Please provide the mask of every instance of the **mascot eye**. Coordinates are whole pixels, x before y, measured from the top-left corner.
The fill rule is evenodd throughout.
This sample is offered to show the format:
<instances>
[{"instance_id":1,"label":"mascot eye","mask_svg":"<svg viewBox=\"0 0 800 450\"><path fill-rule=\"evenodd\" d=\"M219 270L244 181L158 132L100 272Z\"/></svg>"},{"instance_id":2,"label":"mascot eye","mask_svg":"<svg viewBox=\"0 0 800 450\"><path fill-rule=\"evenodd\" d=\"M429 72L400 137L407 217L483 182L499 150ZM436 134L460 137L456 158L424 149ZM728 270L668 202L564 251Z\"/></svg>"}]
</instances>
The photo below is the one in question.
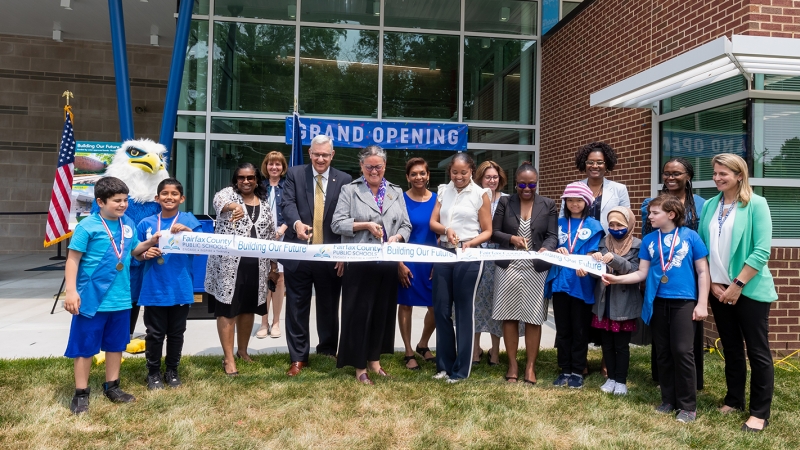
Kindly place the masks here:
<instances>
[{"instance_id":1,"label":"mascot eye","mask_svg":"<svg viewBox=\"0 0 800 450\"><path fill-rule=\"evenodd\" d=\"M142 152L138 149L135 148L131 148L128 152L131 157L136 157L140 156Z\"/></svg>"}]
</instances>

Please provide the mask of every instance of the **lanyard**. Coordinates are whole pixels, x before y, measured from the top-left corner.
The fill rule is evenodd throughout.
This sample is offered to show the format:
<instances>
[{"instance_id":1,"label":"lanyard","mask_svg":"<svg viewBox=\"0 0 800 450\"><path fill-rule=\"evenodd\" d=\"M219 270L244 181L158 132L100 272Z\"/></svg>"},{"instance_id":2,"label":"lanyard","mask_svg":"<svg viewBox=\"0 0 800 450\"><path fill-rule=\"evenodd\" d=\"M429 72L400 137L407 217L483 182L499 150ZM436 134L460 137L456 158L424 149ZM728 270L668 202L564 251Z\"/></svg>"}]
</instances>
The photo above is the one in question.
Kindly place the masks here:
<instances>
[{"instance_id":1,"label":"lanyard","mask_svg":"<svg viewBox=\"0 0 800 450\"><path fill-rule=\"evenodd\" d=\"M112 234L103 217L100 214L101 221L110 239L113 250L119 261L116 266L117 271L121 271L124 266L122 262L122 257L124 250L124 232L123 225L120 218L118 220L121 236L121 240L119 250L117 247Z\"/></svg>"},{"instance_id":2,"label":"lanyard","mask_svg":"<svg viewBox=\"0 0 800 450\"><path fill-rule=\"evenodd\" d=\"M669 269L671 265L678 237L679 228L675 228L675 233L671 242L669 255L666 264L664 262L663 247L661 231L660 228L658 231L660 262L662 270L662 273L666 274Z\"/></svg>"},{"instance_id":3,"label":"lanyard","mask_svg":"<svg viewBox=\"0 0 800 450\"><path fill-rule=\"evenodd\" d=\"M161 232L161 214L160 212L157 216L157 232ZM174 226L178 219L180 213L178 212L175 217L170 226L170 229Z\"/></svg>"},{"instance_id":4,"label":"lanyard","mask_svg":"<svg viewBox=\"0 0 800 450\"><path fill-rule=\"evenodd\" d=\"M576 238L572 239L571 234L571 220L572 219L568 218L568 236L569 250L570 254L572 254L577 243L578 238L580 231L585 219L582 219L578 226L576 232L575 237Z\"/></svg>"},{"instance_id":5,"label":"lanyard","mask_svg":"<svg viewBox=\"0 0 800 450\"><path fill-rule=\"evenodd\" d=\"M724 196L721 196L719 209L718 220L719 229L718 230L718 237L722 236L721 235L723 225L734 208L736 203L735 199L731 205L727 212L723 218L724 200Z\"/></svg>"}]
</instances>

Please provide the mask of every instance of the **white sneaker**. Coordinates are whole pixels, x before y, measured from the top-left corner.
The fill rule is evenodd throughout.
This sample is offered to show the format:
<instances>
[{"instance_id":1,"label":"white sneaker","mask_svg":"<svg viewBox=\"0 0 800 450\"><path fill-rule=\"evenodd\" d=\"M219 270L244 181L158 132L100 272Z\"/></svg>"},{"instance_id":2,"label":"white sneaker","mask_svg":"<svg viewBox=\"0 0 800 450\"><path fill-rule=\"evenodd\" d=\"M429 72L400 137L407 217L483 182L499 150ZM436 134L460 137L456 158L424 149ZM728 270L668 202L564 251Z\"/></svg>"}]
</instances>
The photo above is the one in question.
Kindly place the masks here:
<instances>
[{"instance_id":1,"label":"white sneaker","mask_svg":"<svg viewBox=\"0 0 800 450\"><path fill-rule=\"evenodd\" d=\"M615 395L619 395L623 396L628 394L628 390L626 384L621 383L617 383L614 388L613 394Z\"/></svg>"},{"instance_id":2,"label":"white sneaker","mask_svg":"<svg viewBox=\"0 0 800 450\"><path fill-rule=\"evenodd\" d=\"M446 371L441 371L433 376L432 378L438 380L449 380L449 377Z\"/></svg>"},{"instance_id":3,"label":"white sneaker","mask_svg":"<svg viewBox=\"0 0 800 450\"><path fill-rule=\"evenodd\" d=\"M461 379L457 379L449 378L449 376L446 380L446 383L453 384L457 383L461 381Z\"/></svg>"},{"instance_id":4,"label":"white sneaker","mask_svg":"<svg viewBox=\"0 0 800 450\"><path fill-rule=\"evenodd\" d=\"M609 378L606 381L600 388L600 390L606 393L610 394L614 392L616 383L614 380Z\"/></svg>"}]
</instances>

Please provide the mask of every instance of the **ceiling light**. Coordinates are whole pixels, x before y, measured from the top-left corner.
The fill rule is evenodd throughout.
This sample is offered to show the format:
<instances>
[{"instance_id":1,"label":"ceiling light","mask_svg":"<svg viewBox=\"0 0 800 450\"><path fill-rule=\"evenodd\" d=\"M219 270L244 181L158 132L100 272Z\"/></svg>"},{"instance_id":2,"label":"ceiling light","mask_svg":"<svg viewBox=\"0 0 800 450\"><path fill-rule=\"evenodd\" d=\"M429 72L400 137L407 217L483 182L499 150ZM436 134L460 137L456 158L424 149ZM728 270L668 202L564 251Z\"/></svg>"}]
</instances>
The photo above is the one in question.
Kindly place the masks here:
<instances>
[{"instance_id":1,"label":"ceiling light","mask_svg":"<svg viewBox=\"0 0 800 450\"><path fill-rule=\"evenodd\" d=\"M292 4L290 5L288 5L288 17L292 19L295 19L296 17L296 5Z\"/></svg>"},{"instance_id":2,"label":"ceiling light","mask_svg":"<svg viewBox=\"0 0 800 450\"><path fill-rule=\"evenodd\" d=\"M61 26L60 22L53 22L53 31L52 35L53 39L54 40L58 42L63 42L62 39Z\"/></svg>"},{"instance_id":3,"label":"ceiling light","mask_svg":"<svg viewBox=\"0 0 800 450\"><path fill-rule=\"evenodd\" d=\"M159 38L158 34L159 30L158 26L154 25L151 25L150 33L150 44L153 46L159 46L159 41L158 43Z\"/></svg>"},{"instance_id":4,"label":"ceiling light","mask_svg":"<svg viewBox=\"0 0 800 450\"><path fill-rule=\"evenodd\" d=\"M510 17L510 8L505 6L500 8L500 19L498 19L502 22L508 22L508 21Z\"/></svg>"},{"instance_id":5,"label":"ceiling light","mask_svg":"<svg viewBox=\"0 0 800 450\"><path fill-rule=\"evenodd\" d=\"M71 5L70 7L71 0L61 0L60 5L62 7L67 10L72 10Z\"/></svg>"}]
</instances>

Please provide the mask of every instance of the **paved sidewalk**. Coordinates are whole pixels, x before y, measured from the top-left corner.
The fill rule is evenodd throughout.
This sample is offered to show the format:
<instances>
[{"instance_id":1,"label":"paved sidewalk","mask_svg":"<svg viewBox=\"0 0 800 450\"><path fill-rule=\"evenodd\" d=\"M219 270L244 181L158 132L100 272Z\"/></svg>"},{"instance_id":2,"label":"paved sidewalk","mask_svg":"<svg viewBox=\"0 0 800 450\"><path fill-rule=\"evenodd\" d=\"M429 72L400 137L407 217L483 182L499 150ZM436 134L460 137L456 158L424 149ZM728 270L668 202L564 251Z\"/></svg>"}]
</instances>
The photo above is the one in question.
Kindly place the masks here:
<instances>
[{"instance_id":1,"label":"paved sidewalk","mask_svg":"<svg viewBox=\"0 0 800 450\"><path fill-rule=\"evenodd\" d=\"M64 310L60 303L56 307L54 314L50 314L54 296L63 278L63 271L25 271L57 262L48 260L53 254L49 252L28 254L0 254L0 343L0 359L54 356L62 356L68 337L71 315ZM199 355L222 355L214 320L190 320L187 327L184 354ZM288 352L285 336L279 338L251 339L249 348L250 354ZM412 328L412 345L418 341L425 313L425 308L414 308ZM551 311L548 323L543 326L542 347L553 348L555 330ZM311 349L315 347L318 341L315 329L315 310L312 300L311 319ZM399 331L395 330L395 349L402 352L403 346ZM490 337L483 332L481 343L484 349L490 348ZM140 314L139 322L135 332L144 334L145 330ZM261 321L258 315L252 334L257 330ZM430 341L431 347L435 348L435 334ZM282 313L281 328L285 331Z\"/></svg>"}]
</instances>

